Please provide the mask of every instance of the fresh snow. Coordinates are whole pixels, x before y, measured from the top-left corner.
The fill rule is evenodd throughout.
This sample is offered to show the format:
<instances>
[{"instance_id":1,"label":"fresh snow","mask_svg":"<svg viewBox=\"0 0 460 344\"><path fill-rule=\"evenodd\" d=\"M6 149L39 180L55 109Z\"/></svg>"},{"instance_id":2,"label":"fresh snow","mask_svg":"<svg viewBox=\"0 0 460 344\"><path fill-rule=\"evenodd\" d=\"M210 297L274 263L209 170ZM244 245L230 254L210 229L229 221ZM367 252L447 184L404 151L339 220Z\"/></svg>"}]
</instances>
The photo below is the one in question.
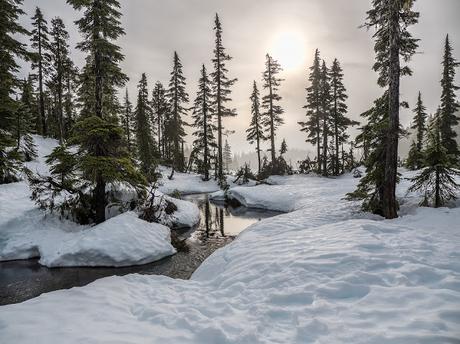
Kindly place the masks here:
<instances>
[{"instance_id":1,"label":"fresh snow","mask_svg":"<svg viewBox=\"0 0 460 344\"><path fill-rule=\"evenodd\" d=\"M49 293L20 304L0 307L0 343L49 343L54 342L77 343L295 343L458 343L460 338L460 208L416 208L417 195L406 197L402 203L402 217L389 221L359 212L357 203L343 200L345 193L353 190L358 180L348 176L333 179L305 176L273 177L270 185L231 188L229 193L245 205L290 212L255 223L236 238L232 243L216 251L202 264L189 281L177 280L161 276L133 275L105 278L83 287ZM408 182L403 180L397 192L405 197Z\"/></svg>"}]
</instances>

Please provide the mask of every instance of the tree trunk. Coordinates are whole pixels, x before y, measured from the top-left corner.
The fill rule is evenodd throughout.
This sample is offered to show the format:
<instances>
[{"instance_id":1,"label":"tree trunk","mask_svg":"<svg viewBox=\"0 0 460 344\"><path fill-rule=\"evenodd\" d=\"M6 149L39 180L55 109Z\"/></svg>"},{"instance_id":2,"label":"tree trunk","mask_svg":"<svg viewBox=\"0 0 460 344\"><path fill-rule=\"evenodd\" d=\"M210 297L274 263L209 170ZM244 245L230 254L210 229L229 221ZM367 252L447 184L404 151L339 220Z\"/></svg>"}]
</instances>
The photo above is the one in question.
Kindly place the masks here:
<instances>
[{"instance_id":1,"label":"tree trunk","mask_svg":"<svg viewBox=\"0 0 460 344\"><path fill-rule=\"evenodd\" d=\"M328 175L327 166L327 149L328 145L327 128L327 114L324 114L323 125L323 159L322 157L323 169L322 174L323 176L327 176Z\"/></svg>"},{"instance_id":2,"label":"tree trunk","mask_svg":"<svg viewBox=\"0 0 460 344\"><path fill-rule=\"evenodd\" d=\"M390 7L390 32L389 81L389 124L387 136L387 141L385 165L383 201L383 216L388 219L392 219L397 217L397 204L395 192L396 191L397 171L398 143L399 119L399 93L400 71L399 48L399 0L392 0Z\"/></svg>"},{"instance_id":3,"label":"tree trunk","mask_svg":"<svg viewBox=\"0 0 460 344\"><path fill-rule=\"evenodd\" d=\"M274 124L273 103L272 78L271 71L271 60L269 57L268 64L268 71L269 91L270 101L269 105L270 125L270 133L271 147L271 151L272 169L275 169L276 167L275 135L274 128Z\"/></svg>"},{"instance_id":4,"label":"tree trunk","mask_svg":"<svg viewBox=\"0 0 460 344\"><path fill-rule=\"evenodd\" d=\"M39 82L39 98L40 108L39 112L42 128L42 135L45 136L47 135L46 119L45 114L44 93L43 90L43 75L42 54L42 50L41 39L42 41L41 32L41 23L39 23L38 26L38 42L39 66L38 64L39 72L39 76L38 74Z\"/></svg>"}]
</instances>

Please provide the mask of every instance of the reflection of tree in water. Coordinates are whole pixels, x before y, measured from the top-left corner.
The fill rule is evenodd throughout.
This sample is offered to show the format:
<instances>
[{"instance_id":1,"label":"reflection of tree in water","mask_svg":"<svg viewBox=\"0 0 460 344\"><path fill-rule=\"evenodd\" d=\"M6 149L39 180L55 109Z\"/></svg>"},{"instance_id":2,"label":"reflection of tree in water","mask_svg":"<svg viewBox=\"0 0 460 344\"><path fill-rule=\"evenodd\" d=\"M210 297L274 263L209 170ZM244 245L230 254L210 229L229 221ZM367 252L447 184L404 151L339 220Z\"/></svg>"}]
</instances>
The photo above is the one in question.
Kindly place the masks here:
<instances>
[{"instance_id":1,"label":"reflection of tree in water","mask_svg":"<svg viewBox=\"0 0 460 344\"><path fill-rule=\"evenodd\" d=\"M210 202L205 198L202 203L198 204L202 215L202 221L199 229L196 234L203 241L210 239L215 239L226 238L225 229L225 225L224 221L225 217L230 214L228 210L222 207L215 206L211 206Z\"/></svg>"}]
</instances>

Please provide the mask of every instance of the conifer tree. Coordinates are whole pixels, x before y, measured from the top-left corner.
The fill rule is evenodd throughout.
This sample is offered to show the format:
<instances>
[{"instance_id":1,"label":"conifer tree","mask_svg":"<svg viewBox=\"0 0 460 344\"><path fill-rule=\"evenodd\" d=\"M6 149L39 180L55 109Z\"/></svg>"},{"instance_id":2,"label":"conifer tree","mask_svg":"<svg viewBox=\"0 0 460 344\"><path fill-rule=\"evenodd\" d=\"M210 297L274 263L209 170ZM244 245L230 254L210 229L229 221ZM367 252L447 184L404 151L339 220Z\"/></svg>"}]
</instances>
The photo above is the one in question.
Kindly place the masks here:
<instances>
[{"instance_id":1,"label":"conifer tree","mask_svg":"<svg viewBox=\"0 0 460 344\"><path fill-rule=\"evenodd\" d=\"M455 70L460 64L453 56L451 43L450 43L448 35L446 36L444 53L442 65L443 65L443 73L441 81L442 95L441 93L440 120L441 140L443 145L447 150L448 155L453 159L456 164L460 164L460 153L456 138L457 134L453 128L458 125L460 119L457 113L460 108L460 105L456 98L456 91L460 88L455 85Z\"/></svg>"},{"instance_id":2,"label":"conifer tree","mask_svg":"<svg viewBox=\"0 0 460 344\"><path fill-rule=\"evenodd\" d=\"M137 105L135 111L135 120L137 155L141 165L141 170L148 178L154 175L156 146L152 134L151 122L150 122L152 111L148 98L148 90L146 74L144 72L138 85L138 92Z\"/></svg>"},{"instance_id":3,"label":"conifer tree","mask_svg":"<svg viewBox=\"0 0 460 344\"><path fill-rule=\"evenodd\" d=\"M211 74L211 78L213 82L213 92L214 96L213 107L216 111L217 127L217 141L218 147L217 151L218 179L220 185L224 185L223 160L223 145L222 138L224 129L223 122L224 117L236 116L236 110L227 107L225 104L231 101L231 87L238 79L230 79L227 75L228 71L225 63L231 60L231 56L226 53L222 40L222 26L218 14L216 14L214 23L215 39L214 56L212 60L214 66L214 70Z\"/></svg>"},{"instance_id":4,"label":"conifer tree","mask_svg":"<svg viewBox=\"0 0 460 344\"><path fill-rule=\"evenodd\" d=\"M334 175L339 175L341 170L340 166L339 147L348 141L349 136L347 129L351 126L357 125L360 123L352 120L346 116L348 107L347 109L346 101L348 97L346 93L346 89L343 83L343 71L338 60L334 59L330 72L330 79L332 103L331 105L332 125L333 139L334 143L333 170Z\"/></svg>"},{"instance_id":5,"label":"conifer tree","mask_svg":"<svg viewBox=\"0 0 460 344\"><path fill-rule=\"evenodd\" d=\"M447 147L444 148L441 135L442 112L438 111L431 122L429 130L426 150L424 151L425 167L416 177L412 178L413 183L409 189L410 192L423 191L425 197L420 205L427 206L431 204L436 208L443 206L449 201L457 198L456 191L460 190L460 185L455 181L455 177L460 176L460 171L454 168L452 164L452 159L449 155Z\"/></svg>"},{"instance_id":6,"label":"conifer tree","mask_svg":"<svg viewBox=\"0 0 460 344\"><path fill-rule=\"evenodd\" d=\"M426 131L426 121L427 117L426 108L423 103L422 99L421 92L419 92L416 106L413 111L415 115L411 127L411 129L415 131L416 135L416 141L413 141L409 152L406 164L407 167L412 170L419 169L423 166L423 156L422 152L423 148L424 135Z\"/></svg>"},{"instance_id":7,"label":"conifer tree","mask_svg":"<svg viewBox=\"0 0 460 344\"><path fill-rule=\"evenodd\" d=\"M364 26L375 29L374 37L375 41L374 49L376 53L376 62L372 68L379 73L378 84L382 87L388 88L389 113L387 134L388 138L386 148L384 175L385 176L383 204L383 216L389 219L397 217L397 210L398 206L395 193L396 189L397 177L398 148L400 95L399 86L401 76L412 74L407 66L401 67L401 57L406 63L415 52L417 47L417 42L408 30L409 26L418 23L419 13L411 10L414 0L372 0L372 7L367 13L367 20Z\"/></svg>"},{"instance_id":8,"label":"conifer tree","mask_svg":"<svg viewBox=\"0 0 460 344\"><path fill-rule=\"evenodd\" d=\"M317 173L321 173L321 136L322 132L321 125L321 113L320 108L321 104L320 93L321 69L321 63L319 50L316 48L313 65L310 68L310 73L309 78L310 86L306 88L307 94L306 98L307 104L303 107L308 110L306 113L307 121L298 122L301 127L301 131L307 132L307 139L306 141L316 146L317 152L317 157L316 161L317 165Z\"/></svg>"},{"instance_id":9,"label":"conifer tree","mask_svg":"<svg viewBox=\"0 0 460 344\"><path fill-rule=\"evenodd\" d=\"M228 174L230 166L232 162L232 155L231 148L227 140L225 140L225 142L223 152L223 158L225 170Z\"/></svg>"},{"instance_id":10,"label":"conifer tree","mask_svg":"<svg viewBox=\"0 0 460 344\"><path fill-rule=\"evenodd\" d=\"M284 155L288 150L288 147L285 139L283 139L283 140L280 147L280 156Z\"/></svg>"},{"instance_id":11,"label":"conifer tree","mask_svg":"<svg viewBox=\"0 0 460 344\"><path fill-rule=\"evenodd\" d=\"M122 119L122 126L127 147L128 151L132 153L132 149L134 146L134 135L133 131L135 124L133 113L132 103L129 99L128 89L126 89L123 106Z\"/></svg>"},{"instance_id":12,"label":"conifer tree","mask_svg":"<svg viewBox=\"0 0 460 344\"><path fill-rule=\"evenodd\" d=\"M153 122L155 123L157 134L158 156L164 159L165 153L165 144L166 146L165 137L165 130L164 126L165 120L168 110L168 103L166 99L166 92L162 83L157 81L152 92L152 98Z\"/></svg>"},{"instance_id":13,"label":"conifer tree","mask_svg":"<svg viewBox=\"0 0 460 344\"><path fill-rule=\"evenodd\" d=\"M320 114L322 129L321 128L322 138L322 156L321 161L323 165L322 168L322 172L323 176L328 176L328 149L329 145L328 138L332 135L331 126L331 97L331 92L329 76L329 70L326 65L325 61L323 60L321 69L320 80Z\"/></svg>"},{"instance_id":14,"label":"conifer tree","mask_svg":"<svg viewBox=\"0 0 460 344\"><path fill-rule=\"evenodd\" d=\"M69 39L69 35L61 18L57 17L51 20L51 42L49 43L50 69L50 80L49 84L56 100L55 109L57 117L58 138L61 145L66 137L64 111L64 88L65 90L64 79L66 74L73 73L65 69L72 68L72 65L70 61L68 41Z\"/></svg>"},{"instance_id":15,"label":"conifer tree","mask_svg":"<svg viewBox=\"0 0 460 344\"><path fill-rule=\"evenodd\" d=\"M170 114L166 125L167 139L171 141L172 164L173 168L183 172L184 168L184 156L181 148L186 135L184 127L187 123L183 120L183 116L187 115L187 110L183 105L189 101L189 97L185 90L186 82L182 69L182 64L176 51L174 52L173 67L169 84L169 88L166 95L169 105Z\"/></svg>"},{"instance_id":16,"label":"conifer tree","mask_svg":"<svg viewBox=\"0 0 460 344\"><path fill-rule=\"evenodd\" d=\"M13 133L15 114L19 105L14 99L14 90L20 88L21 82L16 75L19 69L17 59L28 59L28 53L26 50L25 45L18 40L18 35L28 35L28 31L19 24L19 17L25 13L21 10L22 0L0 0L1 15L0 18L0 54L1 58L0 69L0 184L16 181L21 167L21 156L15 148L16 144L14 132Z\"/></svg>"},{"instance_id":17,"label":"conifer tree","mask_svg":"<svg viewBox=\"0 0 460 344\"><path fill-rule=\"evenodd\" d=\"M30 161L37 157L37 152L32 135L35 131L34 124L35 126L36 106L33 93L33 86L32 79L29 75L29 78L23 81L22 92L18 108L17 108L15 117L15 124L14 128L16 139L16 146L18 151L22 156L25 161Z\"/></svg>"},{"instance_id":18,"label":"conifer tree","mask_svg":"<svg viewBox=\"0 0 460 344\"><path fill-rule=\"evenodd\" d=\"M250 98L251 102L251 115L252 113L251 122L249 128L246 130L247 134L247 139L250 144L256 144L256 150L258 162L258 175L261 171L261 158L260 154L261 150L260 145L262 141L266 140L263 124L262 115L260 111L260 98L259 93L256 82L255 80L253 83L253 90Z\"/></svg>"},{"instance_id":19,"label":"conifer tree","mask_svg":"<svg viewBox=\"0 0 460 344\"><path fill-rule=\"evenodd\" d=\"M275 142L276 130L285 122L281 116L284 112L281 106L277 104L282 98L278 93L279 86L283 80L276 75L283 70L282 69L279 63L268 54L266 56L266 68L263 74L264 88L269 93L262 97L262 107L265 111L263 114L263 124L265 128L267 140L270 140L271 146L270 150L271 154L272 169L276 169L276 153Z\"/></svg>"},{"instance_id":20,"label":"conifer tree","mask_svg":"<svg viewBox=\"0 0 460 344\"><path fill-rule=\"evenodd\" d=\"M196 152L200 152L202 159L199 160L199 170L203 175L203 180L209 180L209 171L211 168L210 154L211 150L217 148L217 146L214 134L217 128L213 122L214 113L211 104L212 91L211 86L211 82L208 76L205 66L203 64L201 71L201 76L199 80L197 96L194 103L193 112L192 116L194 120L193 126L197 129L193 134L196 138L193 143L194 151Z\"/></svg>"},{"instance_id":21,"label":"conifer tree","mask_svg":"<svg viewBox=\"0 0 460 344\"><path fill-rule=\"evenodd\" d=\"M49 48L49 33L46 19L44 17L39 7L36 7L35 14L32 18L33 22L32 23L33 29L31 32L31 40L32 44L31 46L34 52L34 57L32 65L32 69L37 70L38 74L39 109L39 116L41 123L41 127L39 132L45 136L47 135L47 130L45 110L45 102L44 87L49 70L50 63Z\"/></svg>"}]
</instances>

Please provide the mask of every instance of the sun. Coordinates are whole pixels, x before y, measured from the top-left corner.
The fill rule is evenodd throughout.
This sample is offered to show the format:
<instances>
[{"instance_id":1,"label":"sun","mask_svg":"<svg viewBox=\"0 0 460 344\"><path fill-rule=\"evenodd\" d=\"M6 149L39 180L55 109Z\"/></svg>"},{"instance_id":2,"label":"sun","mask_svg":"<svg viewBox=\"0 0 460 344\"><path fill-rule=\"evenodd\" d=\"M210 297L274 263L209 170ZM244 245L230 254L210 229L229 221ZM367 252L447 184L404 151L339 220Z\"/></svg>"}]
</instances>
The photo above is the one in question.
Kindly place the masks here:
<instances>
[{"instance_id":1,"label":"sun","mask_svg":"<svg viewBox=\"0 0 460 344\"><path fill-rule=\"evenodd\" d=\"M300 34L295 32L290 32L282 32L275 36L272 47L272 53L273 57L279 61L282 67L286 71L292 71L297 70L302 68L304 64L306 55L305 54L305 41L304 37Z\"/></svg>"}]
</instances>

